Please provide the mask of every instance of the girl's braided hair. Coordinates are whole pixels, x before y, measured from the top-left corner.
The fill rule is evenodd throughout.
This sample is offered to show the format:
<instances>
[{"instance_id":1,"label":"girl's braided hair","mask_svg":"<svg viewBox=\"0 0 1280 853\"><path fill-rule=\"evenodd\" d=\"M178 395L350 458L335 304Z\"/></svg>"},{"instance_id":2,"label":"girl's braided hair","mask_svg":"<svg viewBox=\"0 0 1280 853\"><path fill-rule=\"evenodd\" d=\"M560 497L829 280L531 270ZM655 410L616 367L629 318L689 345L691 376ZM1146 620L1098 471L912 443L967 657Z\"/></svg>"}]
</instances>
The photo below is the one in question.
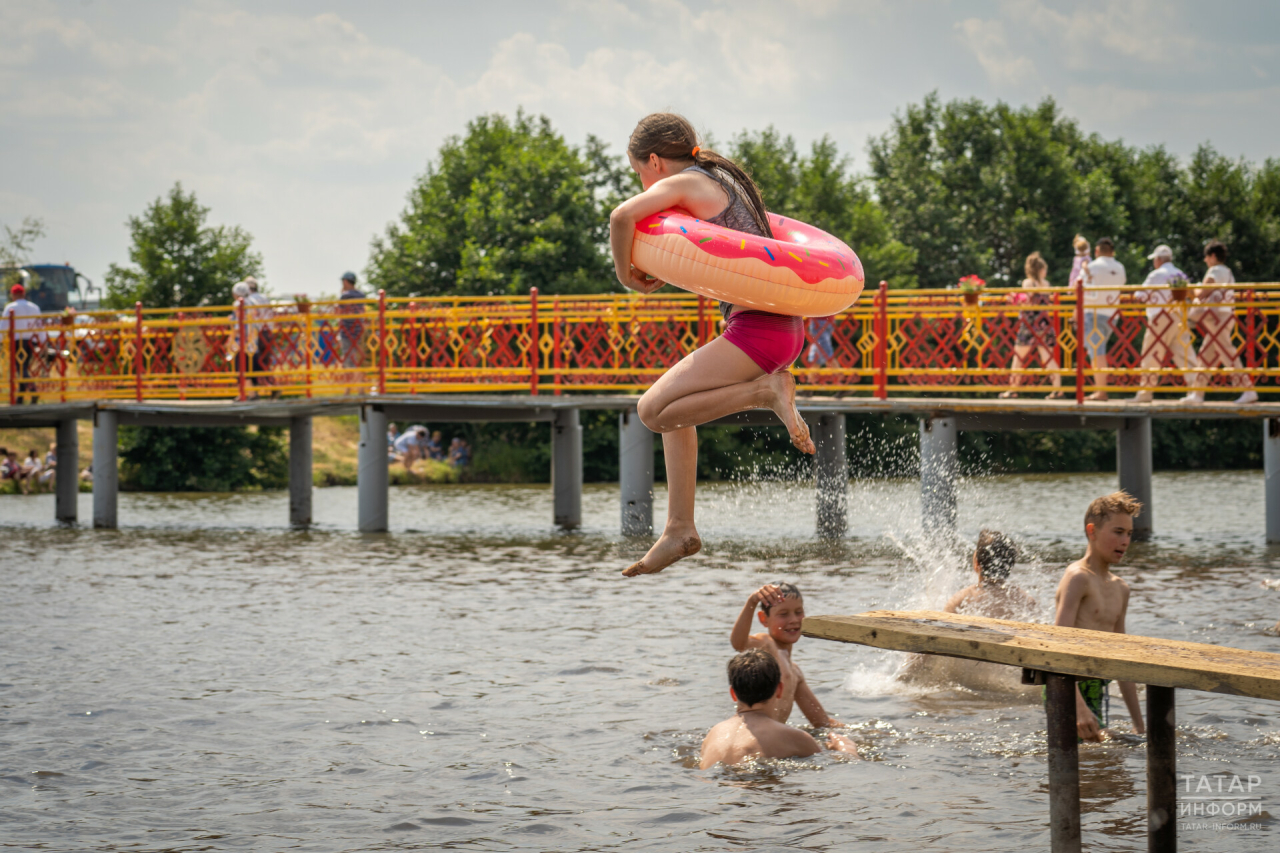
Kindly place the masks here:
<instances>
[{"instance_id":1,"label":"girl's braided hair","mask_svg":"<svg viewBox=\"0 0 1280 853\"><path fill-rule=\"evenodd\" d=\"M760 191L749 175L733 161L707 149L699 147L696 132L688 120L679 115L671 113L655 113L647 116L638 123L629 140L627 152L638 161L647 161L651 154L677 161L692 161L695 165L712 170L718 170L730 179L744 195L751 213L762 233L769 238L773 237Z\"/></svg>"}]
</instances>

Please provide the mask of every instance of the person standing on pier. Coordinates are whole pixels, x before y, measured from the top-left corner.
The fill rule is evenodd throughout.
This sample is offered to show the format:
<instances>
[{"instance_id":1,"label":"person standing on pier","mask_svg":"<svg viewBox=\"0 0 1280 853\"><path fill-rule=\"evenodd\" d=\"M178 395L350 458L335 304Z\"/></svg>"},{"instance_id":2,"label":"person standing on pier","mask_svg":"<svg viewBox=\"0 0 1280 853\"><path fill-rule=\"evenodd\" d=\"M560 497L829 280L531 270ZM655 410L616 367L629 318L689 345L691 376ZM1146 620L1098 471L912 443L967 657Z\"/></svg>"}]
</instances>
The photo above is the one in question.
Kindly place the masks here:
<instances>
[{"instance_id":1,"label":"person standing on pier","mask_svg":"<svg viewBox=\"0 0 1280 853\"><path fill-rule=\"evenodd\" d=\"M1231 383L1243 391L1234 403L1243 405L1255 403L1259 400L1250 376L1245 372L1234 341L1236 328L1234 278L1232 270L1226 264L1227 247L1219 241L1215 240L1207 244L1204 251L1204 260L1208 268L1201 287L1196 290L1196 304L1208 307L1196 307L1189 312L1189 320L1198 325L1204 335L1198 356L1203 367L1234 368L1235 372L1230 375Z\"/></svg>"},{"instance_id":2,"label":"person standing on pier","mask_svg":"<svg viewBox=\"0 0 1280 853\"><path fill-rule=\"evenodd\" d=\"M1153 269L1142 285L1153 288L1135 293L1136 300L1147 304L1146 315L1146 328L1143 339L1140 365L1143 372L1140 381L1142 388L1133 399L1137 402L1153 402L1153 388L1160 379L1153 371L1160 369L1169 358L1182 371L1193 371L1199 363L1192 341L1186 313L1173 304L1172 286L1188 283L1185 274L1174 265L1172 249L1168 245L1160 244L1147 258L1153 262ZM1196 404L1204 402L1203 391L1191 391L1178 402ZM1183 372L1183 379L1186 384L1193 387L1199 384L1197 373Z\"/></svg>"},{"instance_id":3,"label":"person standing on pier","mask_svg":"<svg viewBox=\"0 0 1280 853\"><path fill-rule=\"evenodd\" d=\"M667 522L661 536L645 556L622 572L627 577L658 572L702 548L694 521L694 500L697 472L697 426L735 413L758 408L772 409L788 429L792 443L805 454L816 452L808 430L795 405L795 380L788 370L804 347L802 318L746 309L721 303L725 333L686 356L659 378L638 402L638 415L645 426L663 436L669 499ZM734 162L701 147L691 124L681 116L659 112L641 120L630 137L626 153L645 190L619 205L610 216L610 240L616 275L623 286L646 295L665 285L632 265L632 242L637 221L666 209L679 207L705 222L756 235L772 236L763 199L751 178Z\"/></svg>"},{"instance_id":4,"label":"person standing on pier","mask_svg":"<svg viewBox=\"0 0 1280 853\"><path fill-rule=\"evenodd\" d=\"M16 374L21 379L28 379L31 375L43 336L42 332L38 331L40 322L37 318L41 311L36 304L26 299L26 287L19 283L12 286L10 290L11 300L0 315L5 321L4 332L8 332L7 317L14 316L14 358L16 362ZM31 393L31 405L38 403L38 397L35 393L35 382L19 381L16 404L23 405L26 393Z\"/></svg>"},{"instance_id":5,"label":"person standing on pier","mask_svg":"<svg viewBox=\"0 0 1280 853\"><path fill-rule=\"evenodd\" d=\"M1126 285L1126 272L1124 266L1116 259L1113 241L1108 237L1103 237L1096 242L1097 259L1084 266L1084 329L1082 333L1082 345L1089 356L1094 373L1094 383L1097 388L1087 399L1106 402L1109 398L1106 389L1109 379L1107 353L1108 342L1113 331L1114 318L1121 295L1120 288Z\"/></svg>"}]
</instances>

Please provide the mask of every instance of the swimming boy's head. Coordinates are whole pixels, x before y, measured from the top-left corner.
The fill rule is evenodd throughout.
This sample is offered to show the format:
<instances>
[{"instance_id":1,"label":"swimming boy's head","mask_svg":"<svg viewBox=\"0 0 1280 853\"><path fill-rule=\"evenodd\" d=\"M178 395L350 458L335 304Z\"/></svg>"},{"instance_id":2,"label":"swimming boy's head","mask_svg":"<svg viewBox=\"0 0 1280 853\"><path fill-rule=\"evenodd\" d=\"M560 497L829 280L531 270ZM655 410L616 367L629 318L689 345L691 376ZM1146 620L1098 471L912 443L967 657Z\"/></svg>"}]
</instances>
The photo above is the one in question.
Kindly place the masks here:
<instances>
[{"instance_id":1,"label":"swimming boy's head","mask_svg":"<svg viewBox=\"0 0 1280 853\"><path fill-rule=\"evenodd\" d=\"M1092 550L1103 560L1109 564L1117 563L1123 558L1131 540L1133 528L1133 519L1141 512L1142 504L1125 491L1118 491L1093 500L1085 513L1085 531Z\"/></svg>"},{"instance_id":2,"label":"swimming boy's head","mask_svg":"<svg viewBox=\"0 0 1280 853\"><path fill-rule=\"evenodd\" d=\"M761 624L765 627L775 642L794 643L800 639L804 613L802 594L794 584L787 582L780 582L775 585L783 599L779 602L772 605L762 600L758 617Z\"/></svg>"},{"instance_id":3,"label":"swimming boy's head","mask_svg":"<svg viewBox=\"0 0 1280 853\"><path fill-rule=\"evenodd\" d=\"M727 668L732 697L737 701L748 706L754 706L772 699L780 693L781 683L781 674L779 666L775 657L762 649L749 649L732 658L728 663Z\"/></svg>"},{"instance_id":4,"label":"swimming boy's head","mask_svg":"<svg viewBox=\"0 0 1280 853\"><path fill-rule=\"evenodd\" d=\"M763 234L773 237L766 215L766 209L759 190L749 175L733 161L699 145L696 132L691 123L682 116L672 113L653 113L640 120L628 140L627 153L631 165L646 190L659 181L695 165L728 177L744 193L747 205Z\"/></svg>"},{"instance_id":5,"label":"swimming boy's head","mask_svg":"<svg viewBox=\"0 0 1280 853\"><path fill-rule=\"evenodd\" d=\"M982 580L1001 584L1007 579L1017 557L1017 547L1009 537L1002 533L984 528L979 535L974 555L974 566Z\"/></svg>"}]
</instances>

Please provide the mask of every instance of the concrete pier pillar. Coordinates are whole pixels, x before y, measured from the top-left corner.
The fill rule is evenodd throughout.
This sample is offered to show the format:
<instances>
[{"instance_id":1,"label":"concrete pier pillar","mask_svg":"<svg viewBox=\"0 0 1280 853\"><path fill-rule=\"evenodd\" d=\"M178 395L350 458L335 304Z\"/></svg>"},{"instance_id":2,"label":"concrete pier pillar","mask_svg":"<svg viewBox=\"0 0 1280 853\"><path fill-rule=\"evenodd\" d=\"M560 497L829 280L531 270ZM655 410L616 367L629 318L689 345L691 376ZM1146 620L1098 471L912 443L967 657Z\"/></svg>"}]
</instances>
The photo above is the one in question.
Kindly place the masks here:
<instances>
[{"instance_id":1,"label":"concrete pier pillar","mask_svg":"<svg viewBox=\"0 0 1280 853\"><path fill-rule=\"evenodd\" d=\"M578 409L556 409L552 426L552 486L554 505L554 524L569 530L579 527L581 523L581 504L583 477L582 457L583 453L582 433Z\"/></svg>"},{"instance_id":2,"label":"concrete pier pillar","mask_svg":"<svg viewBox=\"0 0 1280 853\"><path fill-rule=\"evenodd\" d=\"M360 532L384 532L388 530L388 494L389 480L387 454L387 417L380 407L365 404L360 411L360 442L358 448L358 468L357 477L358 499L358 528Z\"/></svg>"},{"instance_id":3,"label":"concrete pier pillar","mask_svg":"<svg viewBox=\"0 0 1280 853\"><path fill-rule=\"evenodd\" d=\"M69 418L58 421L56 432L56 453L57 465L55 479L56 488L55 509L55 518L57 522L76 523L78 515L77 511L79 482L78 461L79 453L77 427L77 419Z\"/></svg>"},{"instance_id":4,"label":"concrete pier pillar","mask_svg":"<svg viewBox=\"0 0 1280 853\"><path fill-rule=\"evenodd\" d=\"M654 447L654 434L641 422L635 408L619 413L620 445L620 493L621 531L624 536L650 535L653 529Z\"/></svg>"},{"instance_id":5,"label":"concrete pier pillar","mask_svg":"<svg viewBox=\"0 0 1280 853\"><path fill-rule=\"evenodd\" d=\"M1143 504L1142 512L1134 521L1133 538L1138 539L1148 538L1154 530L1152 483L1152 426L1150 417L1125 418L1124 424L1117 432L1117 469L1119 477L1119 488L1127 492Z\"/></svg>"},{"instance_id":6,"label":"concrete pier pillar","mask_svg":"<svg viewBox=\"0 0 1280 853\"><path fill-rule=\"evenodd\" d=\"M310 526L312 519L312 496L313 486L312 463L312 420L310 416L290 418L289 441L289 459L290 525L301 527Z\"/></svg>"},{"instance_id":7,"label":"concrete pier pillar","mask_svg":"<svg viewBox=\"0 0 1280 853\"><path fill-rule=\"evenodd\" d=\"M1263 420L1263 438L1265 481L1265 516L1266 542L1271 543L1280 543L1280 419L1271 418Z\"/></svg>"},{"instance_id":8,"label":"concrete pier pillar","mask_svg":"<svg viewBox=\"0 0 1280 853\"><path fill-rule=\"evenodd\" d=\"M848 495L848 470L846 444L846 419L844 413L822 413L810 422L812 437L816 446L814 461L815 482L817 495L817 533L819 537L837 539L843 537L847 529Z\"/></svg>"},{"instance_id":9,"label":"concrete pier pillar","mask_svg":"<svg viewBox=\"0 0 1280 853\"><path fill-rule=\"evenodd\" d=\"M93 527L114 529L118 526L117 515L118 491L118 419L115 411L98 409L94 415L93 446Z\"/></svg>"},{"instance_id":10,"label":"concrete pier pillar","mask_svg":"<svg viewBox=\"0 0 1280 853\"><path fill-rule=\"evenodd\" d=\"M949 416L920 419L920 461L923 528L928 533L949 533L955 530L957 519L956 481L958 473L958 432L954 418Z\"/></svg>"}]
</instances>

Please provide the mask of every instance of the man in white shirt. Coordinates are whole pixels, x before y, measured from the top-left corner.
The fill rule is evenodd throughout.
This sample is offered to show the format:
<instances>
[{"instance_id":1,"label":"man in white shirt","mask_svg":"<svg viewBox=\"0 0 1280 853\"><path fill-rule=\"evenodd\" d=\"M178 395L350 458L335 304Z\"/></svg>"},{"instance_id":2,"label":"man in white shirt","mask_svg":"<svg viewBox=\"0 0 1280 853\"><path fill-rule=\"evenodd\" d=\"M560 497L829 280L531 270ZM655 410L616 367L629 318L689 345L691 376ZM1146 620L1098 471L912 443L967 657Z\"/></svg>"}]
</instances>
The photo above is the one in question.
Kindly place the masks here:
<instances>
[{"instance_id":1,"label":"man in white shirt","mask_svg":"<svg viewBox=\"0 0 1280 853\"><path fill-rule=\"evenodd\" d=\"M264 375L250 377L253 384L260 386L271 384L271 378L266 375L272 366L270 361L272 338L270 324L268 320L272 312L269 306L271 300L259 291L259 283L253 275L246 277L243 281L250 293L245 298L248 335L252 346L250 372Z\"/></svg>"},{"instance_id":2,"label":"man in white shirt","mask_svg":"<svg viewBox=\"0 0 1280 853\"><path fill-rule=\"evenodd\" d=\"M1109 380L1107 354L1107 345L1113 329L1113 322L1121 294L1119 288L1126 286L1126 272L1124 266L1114 258L1114 242L1108 237L1102 237L1095 245L1097 258L1083 267L1084 302L1082 343L1089 356L1094 373L1094 382L1098 390L1089 395L1086 399L1101 401L1109 400L1106 388Z\"/></svg>"},{"instance_id":3,"label":"man in white shirt","mask_svg":"<svg viewBox=\"0 0 1280 853\"><path fill-rule=\"evenodd\" d=\"M1185 372L1200 366L1192 342L1184 305L1173 303L1171 286L1186 286L1187 278L1172 262L1172 249L1161 243L1148 257L1155 267L1142 284L1153 289L1137 292L1134 298L1147 304L1146 315L1147 326L1144 334L1140 366L1144 371L1160 369L1170 359L1183 372L1184 382L1189 386L1200 385L1199 376L1193 372ZM1142 389L1133 399L1138 402L1150 402L1154 399L1150 388L1158 383L1159 375L1145 372L1140 379ZM1178 402L1191 403L1203 403L1203 391L1192 391Z\"/></svg>"},{"instance_id":4,"label":"man in white shirt","mask_svg":"<svg viewBox=\"0 0 1280 853\"><path fill-rule=\"evenodd\" d=\"M41 311L36 304L25 299L26 289L23 284L14 284L10 289L11 300L3 310L3 326L0 330L7 336L9 332L9 317L14 316L15 357L18 376L26 380L31 376L37 354L45 335L39 331L41 323L37 318ZM31 393L31 405L38 402L34 382L21 381L18 387L17 404L23 405L26 393Z\"/></svg>"},{"instance_id":5,"label":"man in white shirt","mask_svg":"<svg viewBox=\"0 0 1280 853\"><path fill-rule=\"evenodd\" d=\"M1259 401L1250 376L1245 372L1234 337L1237 324L1234 307L1235 292L1231 285L1235 283L1233 272L1225 263L1227 248L1221 241L1215 240L1206 245L1204 259L1208 270L1203 281L1204 286L1196 290L1196 304L1211 307L1196 307L1189 312L1189 319L1197 325L1203 337L1199 353L1201 364L1206 367L1232 368L1236 371L1229 375L1233 386L1244 389L1235 404L1250 404Z\"/></svg>"}]
</instances>

